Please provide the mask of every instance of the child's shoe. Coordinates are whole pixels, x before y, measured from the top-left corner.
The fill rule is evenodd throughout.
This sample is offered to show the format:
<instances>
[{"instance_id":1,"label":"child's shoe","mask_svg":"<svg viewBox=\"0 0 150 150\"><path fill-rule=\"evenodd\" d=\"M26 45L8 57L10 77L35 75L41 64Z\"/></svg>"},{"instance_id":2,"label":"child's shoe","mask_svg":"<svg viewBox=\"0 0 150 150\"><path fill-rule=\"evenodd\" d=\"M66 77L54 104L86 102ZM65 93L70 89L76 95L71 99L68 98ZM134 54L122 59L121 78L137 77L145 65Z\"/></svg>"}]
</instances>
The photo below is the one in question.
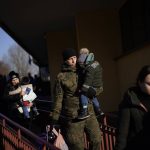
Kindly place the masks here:
<instances>
[{"instance_id":1,"label":"child's shoe","mask_svg":"<svg viewBox=\"0 0 150 150\"><path fill-rule=\"evenodd\" d=\"M97 112L96 110L96 115L99 122L103 123L104 122L105 114L100 108Z\"/></svg>"},{"instance_id":2,"label":"child's shoe","mask_svg":"<svg viewBox=\"0 0 150 150\"><path fill-rule=\"evenodd\" d=\"M36 107L33 107L34 116L38 116L40 114L37 109Z\"/></svg>"},{"instance_id":3,"label":"child's shoe","mask_svg":"<svg viewBox=\"0 0 150 150\"><path fill-rule=\"evenodd\" d=\"M78 117L77 118L77 119L82 120L87 118L90 117L90 113L89 115L88 110L89 109L86 108L82 109Z\"/></svg>"},{"instance_id":4,"label":"child's shoe","mask_svg":"<svg viewBox=\"0 0 150 150\"><path fill-rule=\"evenodd\" d=\"M103 111L101 109L97 109L96 111L95 109L96 116L104 116L105 115Z\"/></svg>"}]
</instances>

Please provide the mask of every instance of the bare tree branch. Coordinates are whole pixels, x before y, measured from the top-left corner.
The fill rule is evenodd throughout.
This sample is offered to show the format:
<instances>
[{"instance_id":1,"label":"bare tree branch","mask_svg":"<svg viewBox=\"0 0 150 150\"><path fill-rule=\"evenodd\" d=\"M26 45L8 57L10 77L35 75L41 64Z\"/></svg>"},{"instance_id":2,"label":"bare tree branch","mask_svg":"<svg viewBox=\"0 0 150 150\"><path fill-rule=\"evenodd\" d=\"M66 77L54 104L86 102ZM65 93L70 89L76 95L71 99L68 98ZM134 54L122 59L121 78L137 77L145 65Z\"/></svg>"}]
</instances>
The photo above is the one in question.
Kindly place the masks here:
<instances>
[{"instance_id":1,"label":"bare tree branch","mask_svg":"<svg viewBox=\"0 0 150 150\"><path fill-rule=\"evenodd\" d=\"M6 63L2 61L0 61L0 73L1 75L5 75L8 74L9 70L10 70L10 66Z\"/></svg>"},{"instance_id":2,"label":"bare tree branch","mask_svg":"<svg viewBox=\"0 0 150 150\"><path fill-rule=\"evenodd\" d=\"M8 70L10 71L13 70L19 73L21 77L22 76L27 76L29 72L33 75L37 74L39 73L39 69L37 65L35 64L34 64L32 56L30 56L31 61L29 64L29 55L23 48L16 44L12 45L8 50L8 55L6 56L4 56L3 60L2 58L3 66L7 64L7 67L5 67L9 69L5 69L7 71L5 71L8 75Z\"/></svg>"},{"instance_id":3,"label":"bare tree branch","mask_svg":"<svg viewBox=\"0 0 150 150\"><path fill-rule=\"evenodd\" d=\"M17 72L22 76L27 75L28 72L30 71L29 68L28 58L29 54L25 51L18 45L13 45L13 46L9 48L9 60L11 69L16 71Z\"/></svg>"}]
</instances>

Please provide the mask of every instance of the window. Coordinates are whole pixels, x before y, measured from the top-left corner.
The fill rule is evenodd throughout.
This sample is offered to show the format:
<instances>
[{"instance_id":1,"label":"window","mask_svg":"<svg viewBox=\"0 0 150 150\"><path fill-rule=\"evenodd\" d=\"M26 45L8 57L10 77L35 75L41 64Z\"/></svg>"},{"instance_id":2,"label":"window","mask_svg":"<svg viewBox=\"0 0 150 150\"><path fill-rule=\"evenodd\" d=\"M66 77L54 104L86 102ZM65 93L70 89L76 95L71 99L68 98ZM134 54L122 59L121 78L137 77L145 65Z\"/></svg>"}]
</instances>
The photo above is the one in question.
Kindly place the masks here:
<instances>
[{"instance_id":1,"label":"window","mask_svg":"<svg viewBox=\"0 0 150 150\"><path fill-rule=\"evenodd\" d=\"M119 15L120 13L120 19L122 36L122 40L123 50L126 51L130 51L137 48L150 41L150 1L148 0L128 0L120 10Z\"/></svg>"}]
</instances>

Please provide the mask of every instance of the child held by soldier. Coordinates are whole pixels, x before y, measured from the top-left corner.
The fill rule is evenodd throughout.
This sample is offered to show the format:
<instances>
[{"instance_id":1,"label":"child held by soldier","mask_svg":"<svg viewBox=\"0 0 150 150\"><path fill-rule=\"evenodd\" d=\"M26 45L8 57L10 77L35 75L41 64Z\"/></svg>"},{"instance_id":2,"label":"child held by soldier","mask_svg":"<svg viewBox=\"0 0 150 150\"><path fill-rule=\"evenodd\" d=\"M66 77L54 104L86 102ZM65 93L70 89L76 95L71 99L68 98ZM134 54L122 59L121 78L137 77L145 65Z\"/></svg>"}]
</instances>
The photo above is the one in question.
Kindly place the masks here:
<instances>
[{"instance_id":1,"label":"child held by soldier","mask_svg":"<svg viewBox=\"0 0 150 150\"><path fill-rule=\"evenodd\" d=\"M80 51L78 60L79 70L79 76L81 77L80 81L82 81L82 84L81 82L79 83L80 95L80 109L78 117L78 119L85 119L89 117L90 115L88 112L88 103L91 102L93 103L94 108L96 115L104 115L100 107L99 101L98 101L97 97L103 90L102 73L102 68L99 62L95 61L94 58L94 54L89 52L90 51L86 48L82 48Z\"/></svg>"}]
</instances>

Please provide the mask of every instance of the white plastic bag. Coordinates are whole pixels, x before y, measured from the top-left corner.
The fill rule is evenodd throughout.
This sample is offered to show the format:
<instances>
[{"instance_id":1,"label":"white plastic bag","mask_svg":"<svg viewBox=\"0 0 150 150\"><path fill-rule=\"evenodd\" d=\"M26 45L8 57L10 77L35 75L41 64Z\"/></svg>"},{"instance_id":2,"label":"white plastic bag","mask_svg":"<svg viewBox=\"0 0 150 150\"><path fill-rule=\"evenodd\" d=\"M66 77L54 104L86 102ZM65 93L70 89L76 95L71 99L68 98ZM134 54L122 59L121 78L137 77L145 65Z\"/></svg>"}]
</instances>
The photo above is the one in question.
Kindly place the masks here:
<instances>
[{"instance_id":1,"label":"white plastic bag","mask_svg":"<svg viewBox=\"0 0 150 150\"><path fill-rule=\"evenodd\" d=\"M36 100L34 99L38 96L32 91L27 95L26 93L23 97L23 100L26 101L32 102L34 100Z\"/></svg>"}]
</instances>

